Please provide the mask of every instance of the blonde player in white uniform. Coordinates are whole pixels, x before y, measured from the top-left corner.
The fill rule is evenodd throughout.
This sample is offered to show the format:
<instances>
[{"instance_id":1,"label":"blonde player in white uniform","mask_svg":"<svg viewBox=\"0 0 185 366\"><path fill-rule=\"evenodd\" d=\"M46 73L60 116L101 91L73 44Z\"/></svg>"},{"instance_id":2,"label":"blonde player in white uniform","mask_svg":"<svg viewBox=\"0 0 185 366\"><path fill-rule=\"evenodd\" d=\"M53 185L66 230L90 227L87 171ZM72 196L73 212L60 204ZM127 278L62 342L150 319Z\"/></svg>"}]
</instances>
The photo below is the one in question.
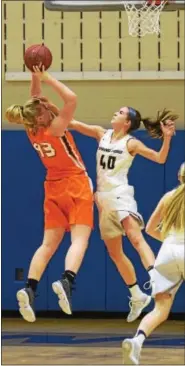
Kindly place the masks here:
<instances>
[{"instance_id":1,"label":"blonde player in white uniform","mask_svg":"<svg viewBox=\"0 0 185 366\"><path fill-rule=\"evenodd\" d=\"M153 291L153 295L155 298L155 306L153 311L152 311L144 317L139 326L135 337L131 339L125 339L123 343L123 356L124 364L129 365L131 364L138 365L142 346L146 338L163 322L167 319L169 314L176 294L185 277L185 234L184 230L185 222L185 163L183 163L180 168L179 173L180 186L174 190L168 193L162 198L147 224L146 230L149 235L158 240L163 242L162 246L155 261L153 281L154 279L155 285Z\"/></svg>"},{"instance_id":2,"label":"blonde player in white uniform","mask_svg":"<svg viewBox=\"0 0 185 366\"><path fill-rule=\"evenodd\" d=\"M102 127L89 125L76 121L72 121L70 125L71 128L83 134L97 139L99 143L97 154L97 191L95 196L99 212L99 223L102 239L104 240L110 256L129 289L131 296L130 306L131 310L126 321L131 322L138 318L144 308L149 304L151 297L142 292L137 282L135 271L131 262L123 251L122 242L122 235L126 235L138 253L145 268L149 271L150 277L152 277L153 267L155 259L154 254L142 235L141 229L144 226L142 217L137 210L137 205L134 199L134 188L128 184L128 172L135 156L138 154L157 163L162 164L166 162L170 146L170 142L175 130L173 121L179 116L174 115L169 111L165 110L159 114L155 122L148 119L143 119L138 111L130 107L124 107L115 113L111 121L112 129L106 130ZM137 139L133 137L130 133L140 127L141 121L143 122L145 127L153 137L162 137L163 141L162 146L159 152L150 149Z\"/></svg>"}]
</instances>

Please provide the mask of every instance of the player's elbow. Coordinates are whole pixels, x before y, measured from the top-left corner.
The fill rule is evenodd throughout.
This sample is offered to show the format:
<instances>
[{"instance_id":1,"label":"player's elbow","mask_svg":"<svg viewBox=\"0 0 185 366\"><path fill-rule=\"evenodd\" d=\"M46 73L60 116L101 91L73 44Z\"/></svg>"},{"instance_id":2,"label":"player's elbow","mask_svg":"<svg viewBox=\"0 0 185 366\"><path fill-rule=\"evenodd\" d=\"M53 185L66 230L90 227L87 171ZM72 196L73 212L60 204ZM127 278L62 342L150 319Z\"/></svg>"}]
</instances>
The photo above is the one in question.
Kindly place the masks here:
<instances>
[{"instance_id":1,"label":"player's elbow","mask_svg":"<svg viewBox=\"0 0 185 366\"><path fill-rule=\"evenodd\" d=\"M145 230L146 233L149 234L150 234L150 228L149 224L147 224Z\"/></svg>"},{"instance_id":2,"label":"player's elbow","mask_svg":"<svg viewBox=\"0 0 185 366\"><path fill-rule=\"evenodd\" d=\"M165 164L166 160L167 159L161 158L158 160L158 163L162 165Z\"/></svg>"},{"instance_id":3,"label":"player's elbow","mask_svg":"<svg viewBox=\"0 0 185 366\"><path fill-rule=\"evenodd\" d=\"M157 163L160 164L164 164L166 162L167 158L168 157L162 157L164 156L157 155L156 160Z\"/></svg>"},{"instance_id":4,"label":"player's elbow","mask_svg":"<svg viewBox=\"0 0 185 366\"><path fill-rule=\"evenodd\" d=\"M71 113L75 111L77 106L77 96L74 94L72 95L71 96L66 104L66 106L68 109L69 111L70 109Z\"/></svg>"},{"instance_id":5,"label":"player's elbow","mask_svg":"<svg viewBox=\"0 0 185 366\"><path fill-rule=\"evenodd\" d=\"M77 95L73 92L71 92L68 99L67 103L68 103L75 106L76 108L77 104Z\"/></svg>"}]
</instances>

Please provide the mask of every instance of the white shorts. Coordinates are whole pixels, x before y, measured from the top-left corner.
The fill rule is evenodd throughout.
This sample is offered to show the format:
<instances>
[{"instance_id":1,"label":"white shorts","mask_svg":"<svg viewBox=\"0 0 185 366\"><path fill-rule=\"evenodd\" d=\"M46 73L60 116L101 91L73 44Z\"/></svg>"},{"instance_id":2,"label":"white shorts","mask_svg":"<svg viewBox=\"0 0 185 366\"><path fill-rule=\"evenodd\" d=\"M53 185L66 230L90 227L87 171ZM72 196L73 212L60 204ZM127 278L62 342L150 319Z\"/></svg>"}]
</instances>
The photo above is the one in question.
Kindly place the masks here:
<instances>
[{"instance_id":1,"label":"white shorts","mask_svg":"<svg viewBox=\"0 0 185 366\"><path fill-rule=\"evenodd\" d=\"M132 186L125 186L110 192L96 192L95 196L95 200L99 211L99 226L102 239L110 239L121 235L125 235L125 232L121 222L127 217L130 216L134 217L138 222L141 228L144 228L144 222L142 217L137 211L137 204L134 198L134 190Z\"/></svg>"},{"instance_id":2,"label":"white shorts","mask_svg":"<svg viewBox=\"0 0 185 366\"><path fill-rule=\"evenodd\" d=\"M175 295L180 286L185 278L185 251L184 242L180 241L179 243L174 236L169 236L164 241L156 259L154 267L154 275L153 279L155 283L155 287L152 294L154 298L156 294L166 292Z\"/></svg>"}]
</instances>

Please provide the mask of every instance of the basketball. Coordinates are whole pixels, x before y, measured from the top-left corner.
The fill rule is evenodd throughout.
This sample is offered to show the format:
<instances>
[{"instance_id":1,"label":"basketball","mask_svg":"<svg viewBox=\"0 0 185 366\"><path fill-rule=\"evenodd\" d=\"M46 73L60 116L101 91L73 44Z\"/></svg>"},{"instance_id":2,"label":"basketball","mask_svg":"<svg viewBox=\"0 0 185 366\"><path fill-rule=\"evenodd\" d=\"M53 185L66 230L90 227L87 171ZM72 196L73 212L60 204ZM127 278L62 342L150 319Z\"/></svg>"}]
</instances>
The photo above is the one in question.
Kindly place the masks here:
<instances>
[{"instance_id":1,"label":"basketball","mask_svg":"<svg viewBox=\"0 0 185 366\"><path fill-rule=\"evenodd\" d=\"M31 71L33 71L33 66L39 66L41 62L43 66L44 65L46 71L51 65L52 61L52 55L50 50L44 45L31 45L25 52L24 57L24 61L27 68Z\"/></svg>"}]
</instances>

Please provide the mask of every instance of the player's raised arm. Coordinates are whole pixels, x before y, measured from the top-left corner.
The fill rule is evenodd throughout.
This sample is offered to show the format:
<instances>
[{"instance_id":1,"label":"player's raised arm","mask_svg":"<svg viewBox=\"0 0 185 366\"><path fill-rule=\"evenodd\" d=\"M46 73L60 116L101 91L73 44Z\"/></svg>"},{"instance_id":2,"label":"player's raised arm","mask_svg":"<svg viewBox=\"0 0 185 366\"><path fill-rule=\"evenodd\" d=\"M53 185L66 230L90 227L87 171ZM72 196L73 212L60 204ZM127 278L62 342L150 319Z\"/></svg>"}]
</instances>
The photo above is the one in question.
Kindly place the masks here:
<instances>
[{"instance_id":1,"label":"player's raised arm","mask_svg":"<svg viewBox=\"0 0 185 366\"><path fill-rule=\"evenodd\" d=\"M63 100L64 104L63 108L59 109L57 117L53 119L52 123L48 129L51 134L57 136L61 136L64 132L73 118L77 103L77 97L75 93L71 91L68 87L54 78L47 72L44 71L44 67L42 73L37 66L36 68L35 66L34 70L37 74L38 77L42 80L48 85L49 85L55 90L62 100Z\"/></svg>"},{"instance_id":2,"label":"player's raised arm","mask_svg":"<svg viewBox=\"0 0 185 366\"><path fill-rule=\"evenodd\" d=\"M69 125L69 128L78 132L82 134L96 139L99 141L102 137L104 134L106 130L102 127L97 125L91 125L80 122L76 120L72 120Z\"/></svg>"},{"instance_id":3,"label":"player's raised arm","mask_svg":"<svg viewBox=\"0 0 185 366\"><path fill-rule=\"evenodd\" d=\"M140 141L136 139L132 139L128 141L128 150L130 154L134 156L138 154L148 159L163 165L167 159L170 147L171 140L175 132L175 125L174 121L179 117L168 110L164 110L161 114L158 115L158 119L156 121L152 121L149 119L143 119L143 123L148 132L152 137L157 138L163 138L163 143L161 148L158 152L154 150L149 148L144 144Z\"/></svg>"},{"instance_id":4,"label":"player's raised arm","mask_svg":"<svg viewBox=\"0 0 185 366\"><path fill-rule=\"evenodd\" d=\"M41 81L39 77L38 77L36 73L32 72L31 80L30 93L31 97L41 97L42 92L41 87Z\"/></svg>"},{"instance_id":5,"label":"player's raised arm","mask_svg":"<svg viewBox=\"0 0 185 366\"><path fill-rule=\"evenodd\" d=\"M164 195L158 204L151 216L146 226L146 233L158 240L161 241L163 240L161 233L161 232L159 229L159 224L161 223L163 215L164 207L167 197L169 197L169 191L168 193Z\"/></svg>"}]
</instances>

